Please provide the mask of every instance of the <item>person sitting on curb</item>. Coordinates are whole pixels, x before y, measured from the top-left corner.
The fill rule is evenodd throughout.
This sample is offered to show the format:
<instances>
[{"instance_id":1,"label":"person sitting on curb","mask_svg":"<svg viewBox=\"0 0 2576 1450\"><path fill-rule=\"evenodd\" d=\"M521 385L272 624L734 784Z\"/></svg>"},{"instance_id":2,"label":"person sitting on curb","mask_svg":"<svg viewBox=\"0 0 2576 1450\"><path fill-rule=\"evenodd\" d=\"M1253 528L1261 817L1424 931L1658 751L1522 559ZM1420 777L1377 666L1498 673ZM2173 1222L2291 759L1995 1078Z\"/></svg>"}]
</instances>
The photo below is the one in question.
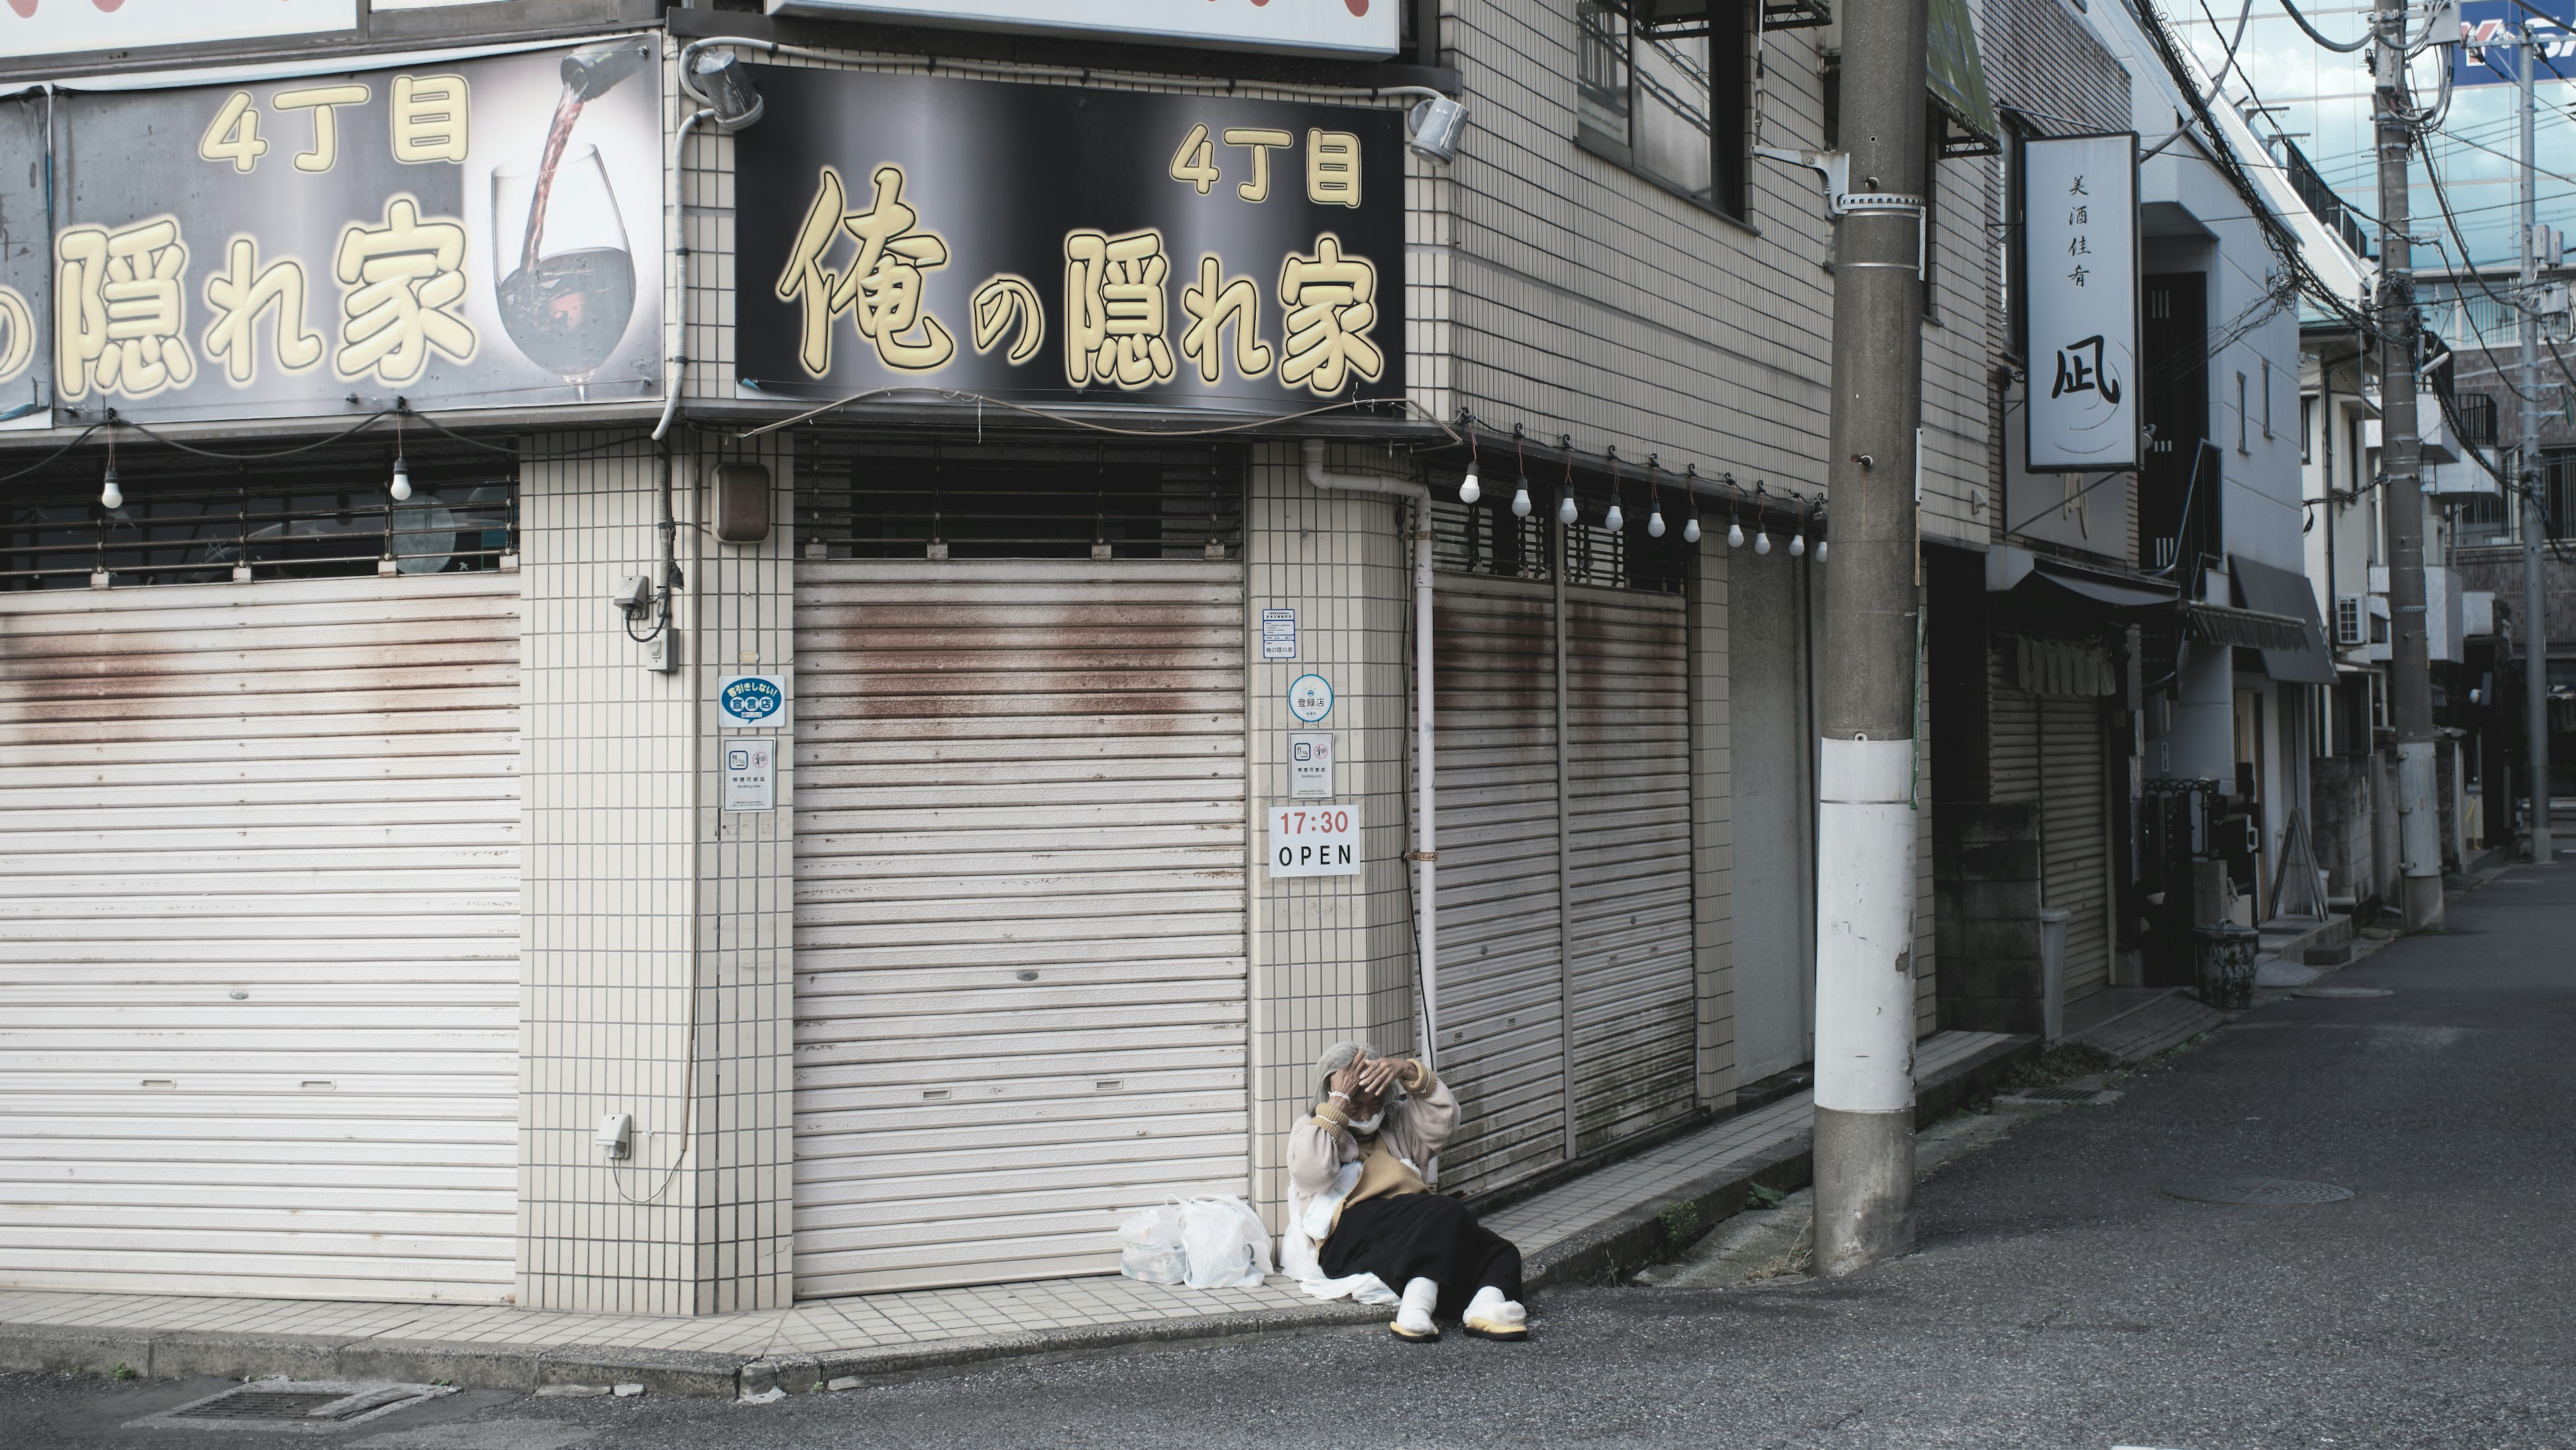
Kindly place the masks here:
<instances>
[{"instance_id":1,"label":"person sitting on curb","mask_svg":"<svg viewBox=\"0 0 2576 1450\"><path fill-rule=\"evenodd\" d=\"M1327 1050L1317 1064L1316 1107L1291 1130L1288 1152L1291 1221L1282 1248L1282 1266L1313 1265L1330 1280L1371 1274L1390 1291L1401 1285L1400 1309L1390 1328L1402 1340L1428 1343L1440 1338L1433 1313L1456 1314L1469 1336L1514 1342L1528 1337L1521 1296L1521 1255L1514 1245L1480 1224L1457 1199L1433 1191L1424 1173L1456 1128L1460 1108L1451 1090L1418 1061L1380 1056L1370 1044L1342 1042Z\"/></svg>"}]
</instances>

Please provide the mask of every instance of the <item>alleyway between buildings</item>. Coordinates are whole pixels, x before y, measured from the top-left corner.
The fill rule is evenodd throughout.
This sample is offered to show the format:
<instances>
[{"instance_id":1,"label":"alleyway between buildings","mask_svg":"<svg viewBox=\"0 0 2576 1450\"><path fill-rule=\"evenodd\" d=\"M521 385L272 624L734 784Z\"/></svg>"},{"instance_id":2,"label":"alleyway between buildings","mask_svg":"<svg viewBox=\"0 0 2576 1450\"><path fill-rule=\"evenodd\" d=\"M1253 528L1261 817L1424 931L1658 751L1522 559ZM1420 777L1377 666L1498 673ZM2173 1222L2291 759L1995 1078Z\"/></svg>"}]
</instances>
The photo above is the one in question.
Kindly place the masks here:
<instances>
[{"instance_id":1,"label":"alleyway between buildings","mask_svg":"<svg viewBox=\"0 0 2576 1450\"><path fill-rule=\"evenodd\" d=\"M1739 1289L1592 1287L1551 1292L1534 1304L1534 1343L1399 1345L1373 1327L1020 1365L747 1405L669 1398L540 1399L471 1391L342 1434L294 1439L386 1450L565 1450L571 1446L1117 1446L1342 1446L1382 1440L1416 1446L2167 1447L2171 1450L2565 1446L2576 1436L2576 1257L2566 1252L2576 1159L2566 1148L2576 1104L2576 865L2511 870L2454 905L2447 935L2398 941L2320 984L2389 994L2272 1000L2188 1051L2117 1080L2118 1100L2039 1116L1935 1172L1921 1193L1922 1252L1841 1283L1782 1276ZM0 1379L0 1444L57 1446L267 1443L258 1435L117 1428L217 1386L15 1376ZM2159 1190L2191 1179L2241 1175L2319 1181L2353 1190L2348 1201L2236 1208L2176 1199Z\"/></svg>"}]
</instances>

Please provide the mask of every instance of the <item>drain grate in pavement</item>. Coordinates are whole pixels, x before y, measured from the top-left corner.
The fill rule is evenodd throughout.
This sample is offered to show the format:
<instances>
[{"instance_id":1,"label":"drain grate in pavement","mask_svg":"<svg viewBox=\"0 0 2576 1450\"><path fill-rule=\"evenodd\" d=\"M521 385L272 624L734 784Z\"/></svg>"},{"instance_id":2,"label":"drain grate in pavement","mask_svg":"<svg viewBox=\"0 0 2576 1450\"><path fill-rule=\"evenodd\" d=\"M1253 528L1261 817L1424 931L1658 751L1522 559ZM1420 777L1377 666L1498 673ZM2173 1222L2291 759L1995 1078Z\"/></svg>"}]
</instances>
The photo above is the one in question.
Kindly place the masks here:
<instances>
[{"instance_id":1,"label":"drain grate in pavement","mask_svg":"<svg viewBox=\"0 0 2576 1450\"><path fill-rule=\"evenodd\" d=\"M2262 1177L2225 1177L2189 1180L2163 1186L2161 1192L2170 1197L2190 1201L2218 1204L2265 1206L2315 1204L2345 1200L2354 1197L2351 1189L2320 1182Z\"/></svg>"},{"instance_id":2,"label":"drain grate in pavement","mask_svg":"<svg viewBox=\"0 0 2576 1450\"><path fill-rule=\"evenodd\" d=\"M172 1418L219 1420L301 1420L350 1397L343 1392L266 1390L255 1387L232 1391L172 1412Z\"/></svg>"},{"instance_id":3,"label":"drain grate in pavement","mask_svg":"<svg viewBox=\"0 0 2576 1450\"><path fill-rule=\"evenodd\" d=\"M2304 998L2329 999L2352 999L2382 997L2393 995L2392 989L2349 986L2317 986L2299 989L2293 995Z\"/></svg>"},{"instance_id":4,"label":"drain grate in pavement","mask_svg":"<svg viewBox=\"0 0 2576 1450\"><path fill-rule=\"evenodd\" d=\"M306 1432L331 1430L363 1422L451 1393L447 1387L404 1383L267 1380L230 1388L131 1422L127 1428L296 1430Z\"/></svg>"}]
</instances>

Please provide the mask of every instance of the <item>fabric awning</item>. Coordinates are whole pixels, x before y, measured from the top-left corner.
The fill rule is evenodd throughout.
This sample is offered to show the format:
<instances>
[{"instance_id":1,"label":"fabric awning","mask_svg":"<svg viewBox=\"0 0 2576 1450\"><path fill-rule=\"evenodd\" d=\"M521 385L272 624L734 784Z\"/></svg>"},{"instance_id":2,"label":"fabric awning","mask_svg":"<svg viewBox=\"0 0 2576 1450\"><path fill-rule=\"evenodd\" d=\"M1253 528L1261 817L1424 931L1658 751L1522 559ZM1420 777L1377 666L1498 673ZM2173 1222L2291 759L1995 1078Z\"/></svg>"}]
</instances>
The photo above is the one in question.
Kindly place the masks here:
<instances>
[{"instance_id":1,"label":"fabric awning","mask_svg":"<svg viewBox=\"0 0 2576 1450\"><path fill-rule=\"evenodd\" d=\"M2265 672L2275 682L2330 685L2337 682L2337 672L2328 645L2314 590L2304 575L2231 554L2229 562L2238 593L2250 611L2290 619L2299 625L2299 638L2287 646L2257 645L2263 652Z\"/></svg>"},{"instance_id":2,"label":"fabric awning","mask_svg":"<svg viewBox=\"0 0 2576 1450\"><path fill-rule=\"evenodd\" d=\"M2289 617L2233 607L2187 602L2179 605L2189 636L2210 644L2266 651L2295 651L2305 642L2299 621Z\"/></svg>"},{"instance_id":3,"label":"fabric awning","mask_svg":"<svg viewBox=\"0 0 2576 1450\"><path fill-rule=\"evenodd\" d=\"M2053 585L2091 600L2117 608L2135 608L2171 604L2176 592L2169 586L2161 587L2145 581L2133 581L2105 573L2096 573L2040 561L2034 565L2033 574Z\"/></svg>"},{"instance_id":4,"label":"fabric awning","mask_svg":"<svg viewBox=\"0 0 2576 1450\"><path fill-rule=\"evenodd\" d=\"M2054 590L2099 605L2119 610L2172 605L2178 592L2172 583L2039 555L2023 548L2004 544L1986 552L1986 588L1989 593ZM2057 595L2060 602L2073 602Z\"/></svg>"}]
</instances>

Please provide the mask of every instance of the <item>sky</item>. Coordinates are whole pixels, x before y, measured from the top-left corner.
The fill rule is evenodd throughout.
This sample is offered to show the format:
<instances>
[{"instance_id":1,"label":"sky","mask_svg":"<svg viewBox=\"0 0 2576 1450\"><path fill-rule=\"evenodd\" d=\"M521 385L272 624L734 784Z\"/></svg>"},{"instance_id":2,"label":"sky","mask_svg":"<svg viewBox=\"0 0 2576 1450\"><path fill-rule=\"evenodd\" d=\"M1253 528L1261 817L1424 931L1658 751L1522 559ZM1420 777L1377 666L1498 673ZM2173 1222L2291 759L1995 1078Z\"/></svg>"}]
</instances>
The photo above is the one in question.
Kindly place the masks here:
<instances>
[{"instance_id":1,"label":"sky","mask_svg":"<svg viewBox=\"0 0 2576 1450\"><path fill-rule=\"evenodd\" d=\"M2252 14L2225 94L2242 108L2257 104L2282 108L2252 119L2257 133L2288 132L2339 196L2372 218L2379 213L2371 135L2369 79L2364 54L2337 54L2312 43L2274 0L2253 0ZM2501 84L2454 87L2452 105L2430 150L2472 263L2492 268L2514 265L2518 164L2518 87ZM2538 220L2576 233L2576 90L2540 70L2537 90ZM2207 69L2218 69L2242 0L2149 0L2160 7ZM2419 269L2448 266L2460 251L2438 208L2419 152L2410 194L2417 236L2441 239L2414 252ZM2338 41L2357 39L2366 31L2367 5L2320 0L2300 10L2319 31ZM2437 50L2419 59L2413 71L2419 104L2432 105L2439 94ZM2472 21L2503 8L2488 0L2462 7ZM2552 56L2559 69L2576 78L2576 53ZM2517 64L2512 50L2490 52L2507 69ZM2562 11L2572 0L2543 0L2543 8ZM2421 0L2410 7L2420 25ZM2576 50L2562 39L2553 51Z\"/></svg>"}]
</instances>

